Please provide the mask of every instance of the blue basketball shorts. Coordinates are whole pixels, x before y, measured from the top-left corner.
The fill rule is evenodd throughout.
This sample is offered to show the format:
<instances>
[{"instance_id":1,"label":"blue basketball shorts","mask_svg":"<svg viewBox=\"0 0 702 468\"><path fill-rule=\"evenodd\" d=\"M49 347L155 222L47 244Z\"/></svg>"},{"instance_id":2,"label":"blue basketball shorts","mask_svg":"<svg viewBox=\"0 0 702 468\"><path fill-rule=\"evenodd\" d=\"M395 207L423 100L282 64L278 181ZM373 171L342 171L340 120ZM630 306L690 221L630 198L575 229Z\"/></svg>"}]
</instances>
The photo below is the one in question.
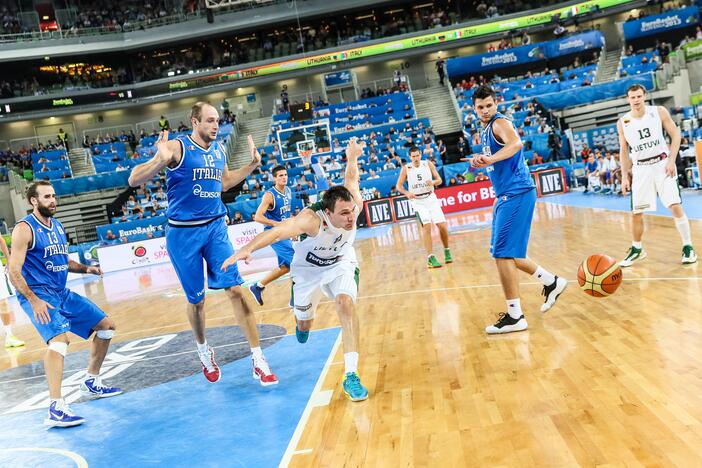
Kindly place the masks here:
<instances>
[{"instance_id":1,"label":"blue basketball shorts","mask_svg":"<svg viewBox=\"0 0 702 468\"><path fill-rule=\"evenodd\" d=\"M52 338L67 332L71 332L86 340L92 334L96 325L107 316L104 312L88 299L65 288L59 291L44 287L35 287L31 290L41 299L55 308L46 308L52 320L47 324L42 324L35 319L32 307L27 299L23 295L17 294L20 305L44 340L47 344Z\"/></svg>"},{"instance_id":2,"label":"blue basketball shorts","mask_svg":"<svg viewBox=\"0 0 702 468\"><path fill-rule=\"evenodd\" d=\"M188 300L192 304L197 304L205 298L204 261L207 269L207 284L210 289L222 289L240 285L244 282L235 263L225 272L221 270L221 266L227 258L234 254L234 250L228 236L226 222L222 217L204 225L188 227L175 227L169 224L166 229L166 246L172 263Z\"/></svg>"},{"instance_id":3,"label":"blue basketball shorts","mask_svg":"<svg viewBox=\"0 0 702 468\"><path fill-rule=\"evenodd\" d=\"M515 195L499 197L493 211L492 234L490 252L494 258L526 258L531 224L537 196L536 190L534 189Z\"/></svg>"},{"instance_id":4,"label":"blue basketball shorts","mask_svg":"<svg viewBox=\"0 0 702 468\"><path fill-rule=\"evenodd\" d=\"M287 239L271 244L272 249L274 250L277 256L278 262L279 267L283 266L290 267L294 254L293 244L291 240Z\"/></svg>"}]
</instances>

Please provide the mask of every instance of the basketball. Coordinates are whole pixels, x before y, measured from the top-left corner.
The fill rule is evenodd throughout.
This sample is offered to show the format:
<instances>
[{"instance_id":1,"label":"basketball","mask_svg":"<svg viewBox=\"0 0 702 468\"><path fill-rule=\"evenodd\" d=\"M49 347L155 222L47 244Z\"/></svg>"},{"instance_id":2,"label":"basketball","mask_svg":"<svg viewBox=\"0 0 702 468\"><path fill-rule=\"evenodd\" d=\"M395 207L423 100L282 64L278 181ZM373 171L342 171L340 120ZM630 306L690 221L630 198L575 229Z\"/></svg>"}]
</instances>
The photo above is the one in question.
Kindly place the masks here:
<instances>
[{"instance_id":1,"label":"basketball","mask_svg":"<svg viewBox=\"0 0 702 468\"><path fill-rule=\"evenodd\" d=\"M623 275L621 268L616 260L611 257L604 254L596 254L588 257L579 267L577 276L579 285L584 292L595 297L606 297L614 293L622 282Z\"/></svg>"}]
</instances>

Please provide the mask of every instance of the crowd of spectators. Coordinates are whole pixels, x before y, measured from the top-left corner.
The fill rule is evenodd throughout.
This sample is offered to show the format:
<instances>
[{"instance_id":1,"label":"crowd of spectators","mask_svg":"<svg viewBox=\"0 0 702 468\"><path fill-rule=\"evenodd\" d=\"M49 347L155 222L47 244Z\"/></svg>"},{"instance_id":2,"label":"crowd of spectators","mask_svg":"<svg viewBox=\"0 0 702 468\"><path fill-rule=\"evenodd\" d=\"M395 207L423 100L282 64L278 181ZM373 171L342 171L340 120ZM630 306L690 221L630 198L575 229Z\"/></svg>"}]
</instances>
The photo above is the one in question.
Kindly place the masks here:
<instances>
[{"instance_id":1,"label":"crowd of spectators","mask_svg":"<svg viewBox=\"0 0 702 468\"><path fill-rule=\"evenodd\" d=\"M112 87L189 73L194 70L202 70L248 63L253 61L315 50L449 25L465 20L492 16L544 5L512 0L489 6L483 1L462 1L438 0L432 4L421 6L411 4L385 11L377 9L350 14L293 23L215 39L194 42L185 47L166 47L147 52L141 52L93 63L83 57L81 67L68 67L70 62L57 62L51 71L37 65L29 73L26 68L8 71L0 83L0 99L46 94L63 90ZM143 24L179 12L174 3L163 1L139 2L132 0L115 4L102 0L98 2L82 3L77 4L78 14L73 24L62 25L64 30L76 31L82 28L107 27L117 31L136 23ZM4 23L12 30L15 21L12 8L5 7ZM193 1L187 1L183 7L193 12Z\"/></svg>"}]
</instances>

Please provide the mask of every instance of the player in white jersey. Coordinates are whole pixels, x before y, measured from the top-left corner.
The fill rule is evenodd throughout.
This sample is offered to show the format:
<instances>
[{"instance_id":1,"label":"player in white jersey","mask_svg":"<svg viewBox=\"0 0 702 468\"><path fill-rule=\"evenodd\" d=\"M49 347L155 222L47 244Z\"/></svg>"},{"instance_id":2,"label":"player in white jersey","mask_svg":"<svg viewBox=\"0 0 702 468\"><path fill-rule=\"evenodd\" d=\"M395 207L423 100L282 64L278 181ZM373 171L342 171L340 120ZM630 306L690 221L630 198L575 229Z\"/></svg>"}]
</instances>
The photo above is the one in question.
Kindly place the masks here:
<instances>
[{"instance_id":1,"label":"player in white jersey","mask_svg":"<svg viewBox=\"0 0 702 468\"><path fill-rule=\"evenodd\" d=\"M344 350L345 376L343 383L344 393L353 401L366 400L369 391L361 384L358 374L359 326L354 304L357 298L359 270L353 245L356 233L356 221L364 205L359 187L358 157L363 153L363 146L353 137L346 149L347 165L343 186L334 186L325 192L321 201L310 206L294 217L285 220L259 235L223 263L223 271L240 260L250 263L252 252L277 242L300 235L300 241L293 246L295 251L290 270L292 281L292 300L296 322L296 337L301 344L307 341L318 303L323 295L334 299L341 324Z\"/></svg>"},{"instance_id":2,"label":"player in white jersey","mask_svg":"<svg viewBox=\"0 0 702 468\"><path fill-rule=\"evenodd\" d=\"M417 218L422 226L424 242L428 257L427 263L429 269L442 267L432 251L431 225L436 224L438 228L443 246L445 263L452 263L452 256L449 248L447 223L440 202L434 192L435 187L441 184L442 180L433 163L422 159L422 153L418 147L414 146L409 149L410 164L404 165L401 170L396 185L397 190L406 196L411 202L416 214ZM403 189L406 180L408 185L408 190Z\"/></svg>"},{"instance_id":3,"label":"player in white jersey","mask_svg":"<svg viewBox=\"0 0 702 468\"><path fill-rule=\"evenodd\" d=\"M680 132L665 108L660 106L645 106L646 92L642 85L634 84L627 91L627 98L631 110L617 122L620 145L620 154L622 185L622 192L625 196L631 189L631 204L633 215L632 230L633 242L625 258L619 264L624 267L630 266L636 261L647 257L642 245L642 238L644 230L643 212L656 210L656 195L660 198L662 203L671 210L682 241L682 264L696 263L697 259L692 243L689 222L684 212L677 179L676 160L681 140ZM669 147L664 137L663 128L672 139Z\"/></svg>"},{"instance_id":4,"label":"player in white jersey","mask_svg":"<svg viewBox=\"0 0 702 468\"><path fill-rule=\"evenodd\" d=\"M5 337L5 348L23 347L26 344L13 335L11 326L12 320L12 314L7 303L7 298L14 294L14 290L8 278L6 269L0 262L0 319L4 327ZM8 263L9 261L9 251L4 237L0 236L0 250Z\"/></svg>"}]
</instances>

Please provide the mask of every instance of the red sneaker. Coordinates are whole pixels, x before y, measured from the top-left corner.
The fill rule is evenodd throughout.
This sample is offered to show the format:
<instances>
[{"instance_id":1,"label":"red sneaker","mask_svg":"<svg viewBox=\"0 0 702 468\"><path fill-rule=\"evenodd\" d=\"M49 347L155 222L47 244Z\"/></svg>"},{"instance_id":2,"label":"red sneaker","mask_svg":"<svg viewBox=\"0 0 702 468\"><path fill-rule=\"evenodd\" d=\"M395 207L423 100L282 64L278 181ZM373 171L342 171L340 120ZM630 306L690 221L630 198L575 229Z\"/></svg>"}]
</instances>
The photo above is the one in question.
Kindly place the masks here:
<instances>
[{"instance_id":1,"label":"red sneaker","mask_svg":"<svg viewBox=\"0 0 702 468\"><path fill-rule=\"evenodd\" d=\"M252 356L253 374L253 378L259 381L262 386L276 385L279 383L276 375L272 373L265 358L256 360Z\"/></svg>"},{"instance_id":2,"label":"red sneaker","mask_svg":"<svg viewBox=\"0 0 702 468\"><path fill-rule=\"evenodd\" d=\"M209 382L214 383L220 380L221 374L220 369L217 364L214 357L214 351L212 347L208 347L208 352L205 354L199 354L201 362L202 368L203 373L205 377ZM201 361L207 361L211 362L212 371L208 370L208 367Z\"/></svg>"}]
</instances>

